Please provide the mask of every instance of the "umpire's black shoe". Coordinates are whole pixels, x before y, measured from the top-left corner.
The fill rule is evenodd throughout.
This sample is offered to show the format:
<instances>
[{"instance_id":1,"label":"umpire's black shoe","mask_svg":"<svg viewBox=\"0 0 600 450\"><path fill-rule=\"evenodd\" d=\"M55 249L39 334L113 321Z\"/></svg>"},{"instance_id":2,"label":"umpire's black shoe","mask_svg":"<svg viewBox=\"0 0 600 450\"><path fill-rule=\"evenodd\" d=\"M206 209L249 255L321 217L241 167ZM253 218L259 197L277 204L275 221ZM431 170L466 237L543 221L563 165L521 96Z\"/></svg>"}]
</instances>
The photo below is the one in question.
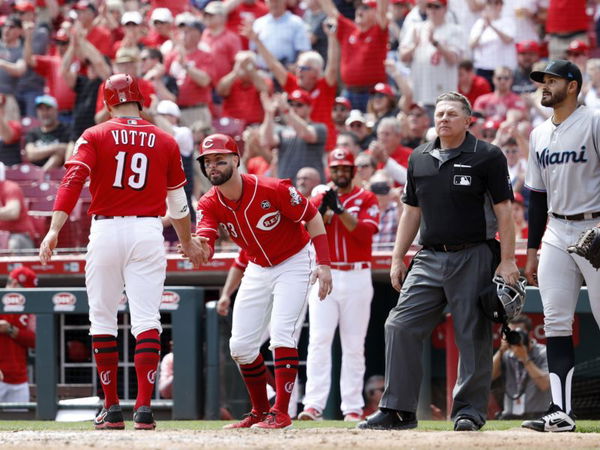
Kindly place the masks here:
<instances>
[{"instance_id":1,"label":"umpire's black shoe","mask_svg":"<svg viewBox=\"0 0 600 450\"><path fill-rule=\"evenodd\" d=\"M379 410L357 425L357 429L388 430L404 430L416 428L418 424L415 413L411 412L391 410L386 408Z\"/></svg>"},{"instance_id":2,"label":"umpire's black shoe","mask_svg":"<svg viewBox=\"0 0 600 450\"><path fill-rule=\"evenodd\" d=\"M482 427L476 423L471 417L463 416L458 418L454 424L454 431L477 431Z\"/></svg>"},{"instance_id":3,"label":"umpire's black shoe","mask_svg":"<svg viewBox=\"0 0 600 450\"><path fill-rule=\"evenodd\" d=\"M102 409L99 413L94 420L95 429L100 430L122 430L125 428L123 416L122 411L120 405L111 405L108 409L104 407Z\"/></svg>"},{"instance_id":4,"label":"umpire's black shoe","mask_svg":"<svg viewBox=\"0 0 600 450\"><path fill-rule=\"evenodd\" d=\"M137 430L153 430L156 428L156 424L154 420L152 411L149 406L141 406L133 412L134 428Z\"/></svg>"}]
</instances>

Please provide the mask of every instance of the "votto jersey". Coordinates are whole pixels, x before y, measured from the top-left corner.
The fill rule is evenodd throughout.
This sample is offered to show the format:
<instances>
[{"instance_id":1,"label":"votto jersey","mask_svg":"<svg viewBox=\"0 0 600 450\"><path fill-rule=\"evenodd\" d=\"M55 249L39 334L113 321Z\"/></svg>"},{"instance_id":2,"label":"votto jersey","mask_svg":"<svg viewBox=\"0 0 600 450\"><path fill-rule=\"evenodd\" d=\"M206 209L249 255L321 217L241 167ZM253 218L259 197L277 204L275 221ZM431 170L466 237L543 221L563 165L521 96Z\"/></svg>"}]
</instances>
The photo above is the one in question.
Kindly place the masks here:
<instances>
[{"instance_id":1,"label":"votto jersey","mask_svg":"<svg viewBox=\"0 0 600 450\"><path fill-rule=\"evenodd\" d=\"M19 329L19 333L15 339L6 334L0 334L0 365L0 369L3 375L3 382L11 384L20 384L28 381L27 370L27 349L35 347L35 334L32 328L31 320L31 316L26 314L1 314L0 320L5 320L15 327Z\"/></svg>"},{"instance_id":2,"label":"votto jersey","mask_svg":"<svg viewBox=\"0 0 600 450\"><path fill-rule=\"evenodd\" d=\"M78 165L88 172L90 177L90 190L92 197L89 213L110 216L165 216L167 190L173 190L185 185L187 181L184 173L178 145L172 136L147 121L137 118L115 118L86 130L76 142L72 156L64 165Z\"/></svg>"},{"instance_id":3,"label":"votto jersey","mask_svg":"<svg viewBox=\"0 0 600 450\"><path fill-rule=\"evenodd\" d=\"M317 212L316 208L298 192L289 179L266 178L242 174L242 195L238 201L231 201L224 197L216 187L211 188L198 202L196 233L208 239L212 250L218 234L219 225L225 229L233 241L247 253L248 260L263 267L275 266L297 253L309 242L310 237L301 222L311 220Z\"/></svg>"},{"instance_id":4,"label":"votto jersey","mask_svg":"<svg viewBox=\"0 0 600 450\"><path fill-rule=\"evenodd\" d=\"M348 194L337 194L346 211L358 219L357 227L351 231L346 228L337 215L329 213L325 215L324 219L329 245L331 262L369 262L372 258L372 245L373 235L378 232L380 210L376 196L370 191L355 186ZM311 201L317 208L321 205L324 193L312 197Z\"/></svg>"}]
</instances>

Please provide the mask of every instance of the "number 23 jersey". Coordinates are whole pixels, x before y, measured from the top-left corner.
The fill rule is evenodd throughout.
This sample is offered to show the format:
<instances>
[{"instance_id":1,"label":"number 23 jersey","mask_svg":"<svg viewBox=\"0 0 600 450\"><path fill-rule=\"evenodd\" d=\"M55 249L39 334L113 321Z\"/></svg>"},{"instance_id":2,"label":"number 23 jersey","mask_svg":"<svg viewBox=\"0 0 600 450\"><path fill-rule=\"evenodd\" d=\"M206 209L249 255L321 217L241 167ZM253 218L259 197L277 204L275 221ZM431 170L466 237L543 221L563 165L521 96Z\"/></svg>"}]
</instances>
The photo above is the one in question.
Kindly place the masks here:
<instances>
[{"instance_id":1,"label":"number 23 jersey","mask_svg":"<svg viewBox=\"0 0 600 450\"><path fill-rule=\"evenodd\" d=\"M170 135L152 124L142 119L124 118L115 118L86 130L75 143L73 155L64 165L79 165L88 171L90 176L90 190L92 197L89 213L110 216L165 216L167 190L176 189L186 184L186 180L177 143Z\"/></svg>"}]
</instances>

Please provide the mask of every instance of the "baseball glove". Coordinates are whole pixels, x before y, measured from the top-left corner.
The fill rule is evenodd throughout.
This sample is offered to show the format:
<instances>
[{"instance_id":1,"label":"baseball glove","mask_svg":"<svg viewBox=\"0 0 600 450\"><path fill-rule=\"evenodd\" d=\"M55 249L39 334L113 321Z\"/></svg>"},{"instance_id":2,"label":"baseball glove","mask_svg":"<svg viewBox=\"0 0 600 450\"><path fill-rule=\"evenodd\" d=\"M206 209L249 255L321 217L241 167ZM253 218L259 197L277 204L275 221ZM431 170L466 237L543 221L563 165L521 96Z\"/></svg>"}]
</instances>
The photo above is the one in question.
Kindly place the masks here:
<instances>
[{"instance_id":1,"label":"baseball glove","mask_svg":"<svg viewBox=\"0 0 600 450\"><path fill-rule=\"evenodd\" d=\"M597 271L600 267L600 227L594 227L584 231L575 243L567 248L568 253L574 253L588 260Z\"/></svg>"},{"instance_id":2,"label":"baseball glove","mask_svg":"<svg viewBox=\"0 0 600 450\"><path fill-rule=\"evenodd\" d=\"M328 207L336 214L340 214L344 212L344 208L340 201L336 191L330 188L325 194L323 198L323 203Z\"/></svg>"}]
</instances>

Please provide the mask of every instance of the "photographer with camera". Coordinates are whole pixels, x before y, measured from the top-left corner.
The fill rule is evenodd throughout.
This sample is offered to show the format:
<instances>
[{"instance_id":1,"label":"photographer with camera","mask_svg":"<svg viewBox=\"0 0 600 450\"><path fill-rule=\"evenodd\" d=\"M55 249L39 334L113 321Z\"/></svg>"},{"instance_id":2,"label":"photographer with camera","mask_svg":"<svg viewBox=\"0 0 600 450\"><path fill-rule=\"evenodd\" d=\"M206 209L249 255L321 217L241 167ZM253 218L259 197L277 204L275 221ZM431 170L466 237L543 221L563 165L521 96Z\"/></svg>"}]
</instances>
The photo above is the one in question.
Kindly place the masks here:
<instances>
[{"instance_id":1,"label":"photographer with camera","mask_svg":"<svg viewBox=\"0 0 600 450\"><path fill-rule=\"evenodd\" d=\"M550 384L546 354L546 346L531 338L531 319L524 315L520 315L509 321L508 325L511 331L502 340L500 347L493 357L492 381L502 376L504 381L504 395L503 410L499 419L516 419L537 417L546 410L548 405L551 401Z\"/></svg>"}]
</instances>

